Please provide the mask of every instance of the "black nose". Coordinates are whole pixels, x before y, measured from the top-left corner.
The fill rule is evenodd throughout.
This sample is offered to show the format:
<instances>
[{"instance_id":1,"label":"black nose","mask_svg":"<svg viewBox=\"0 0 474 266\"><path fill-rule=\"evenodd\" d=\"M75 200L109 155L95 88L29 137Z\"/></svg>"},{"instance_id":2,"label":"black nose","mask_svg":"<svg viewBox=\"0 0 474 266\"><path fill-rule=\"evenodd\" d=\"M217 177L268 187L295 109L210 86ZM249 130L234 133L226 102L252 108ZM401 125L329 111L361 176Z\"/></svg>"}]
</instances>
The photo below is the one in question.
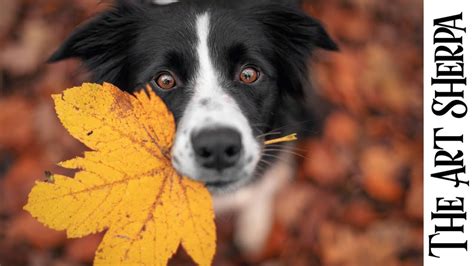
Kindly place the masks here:
<instances>
[{"instance_id":1,"label":"black nose","mask_svg":"<svg viewBox=\"0 0 474 266\"><path fill-rule=\"evenodd\" d=\"M204 129L191 135L191 141L196 157L197 162L206 168L210 168L220 170L234 166L238 161L240 157L242 148L241 135L238 131L230 128L212 128L208 129Z\"/></svg>"}]
</instances>

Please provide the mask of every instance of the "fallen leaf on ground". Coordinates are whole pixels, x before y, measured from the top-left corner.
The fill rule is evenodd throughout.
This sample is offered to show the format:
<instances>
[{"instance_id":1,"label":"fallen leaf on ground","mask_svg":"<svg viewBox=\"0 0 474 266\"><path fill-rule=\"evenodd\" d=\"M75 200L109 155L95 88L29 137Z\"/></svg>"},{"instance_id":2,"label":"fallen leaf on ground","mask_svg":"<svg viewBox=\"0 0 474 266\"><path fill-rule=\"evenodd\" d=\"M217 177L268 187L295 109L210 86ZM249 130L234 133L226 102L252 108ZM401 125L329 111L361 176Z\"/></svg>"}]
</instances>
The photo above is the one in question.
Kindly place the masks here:
<instances>
[{"instance_id":1,"label":"fallen leaf on ground","mask_svg":"<svg viewBox=\"0 0 474 266\"><path fill-rule=\"evenodd\" d=\"M62 167L79 170L73 178L60 175L53 175L50 182L37 182L29 196L28 204L24 208L41 222L53 229L66 231L68 237L75 238L107 230L105 235L96 252L94 263L98 265L165 265L181 244L198 265L210 265L216 250L216 235L211 196L203 184L179 175L173 168L170 161L170 151L175 133L174 118L165 105L149 88L131 95L121 91L112 85L104 82L104 85L88 84L66 90L62 94L53 96L58 117L70 134L92 150L84 153L84 157L79 157L60 163Z\"/></svg>"}]
</instances>

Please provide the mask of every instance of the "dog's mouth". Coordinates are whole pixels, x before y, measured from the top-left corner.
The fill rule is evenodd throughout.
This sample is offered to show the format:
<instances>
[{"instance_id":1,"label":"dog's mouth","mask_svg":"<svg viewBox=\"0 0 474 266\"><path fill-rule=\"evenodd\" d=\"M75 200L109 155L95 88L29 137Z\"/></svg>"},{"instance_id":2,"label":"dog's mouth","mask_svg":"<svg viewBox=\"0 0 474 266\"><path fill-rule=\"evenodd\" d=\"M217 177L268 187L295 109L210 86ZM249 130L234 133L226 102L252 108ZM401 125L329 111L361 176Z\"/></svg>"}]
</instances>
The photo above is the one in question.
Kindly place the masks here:
<instances>
[{"instance_id":1,"label":"dog's mouth","mask_svg":"<svg viewBox=\"0 0 474 266\"><path fill-rule=\"evenodd\" d=\"M209 189L217 189L229 187L231 185L237 182L239 180L231 180L227 181L211 181L205 182L205 186Z\"/></svg>"}]
</instances>

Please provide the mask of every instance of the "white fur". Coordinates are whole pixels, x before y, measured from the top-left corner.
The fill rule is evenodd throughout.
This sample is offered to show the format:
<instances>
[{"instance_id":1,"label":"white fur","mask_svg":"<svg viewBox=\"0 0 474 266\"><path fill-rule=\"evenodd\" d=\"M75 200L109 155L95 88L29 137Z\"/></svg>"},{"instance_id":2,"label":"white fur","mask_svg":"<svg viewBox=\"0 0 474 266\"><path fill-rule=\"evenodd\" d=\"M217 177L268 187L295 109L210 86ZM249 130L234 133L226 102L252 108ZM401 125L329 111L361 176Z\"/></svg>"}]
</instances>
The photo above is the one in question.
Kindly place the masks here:
<instances>
[{"instance_id":1,"label":"white fur","mask_svg":"<svg viewBox=\"0 0 474 266\"><path fill-rule=\"evenodd\" d=\"M153 3L159 5L165 5L173 3L180 2L177 0L153 0Z\"/></svg>"},{"instance_id":2,"label":"white fur","mask_svg":"<svg viewBox=\"0 0 474 266\"><path fill-rule=\"evenodd\" d=\"M247 181L252 176L260 156L260 152L259 145L253 136L249 122L242 112L236 101L227 93L219 81L222 77L213 65L209 48L210 15L206 12L197 16L196 23L196 30L198 38L198 43L196 50L199 62L199 68L194 78L194 91L177 129L177 136L173 148L173 155L180 163L174 163L174 167L183 174L197 180L204 181L219 181L240 180L233 184L236 186ZM205 128L214 128L216 127L229 127L239 131L242 137L243 153L238 163L233 167L225 170L221 173L201 167L195 162L193 149L191 143L191 134ZM206 105L201 104L203 100L207 101Z\"/></svg>"},{"instance_id":3,"label":"white fur","mask_svg":"<svg viewBox=\"0 0 474 266\"><path fill-rule=\"evenodd\" d=\"M220 195L213 198L214 208L217 215L232 211L238 212L235 234L235 241L243 253L250 255L259 254L265 246L273 225L274 209L274 200L276 195L291 179L294 175L295 170L294 157L289 154L283 154L280 160L270 167L260 180L254 184L241 189L233 193Z\"/></svg>"}]
</instances>

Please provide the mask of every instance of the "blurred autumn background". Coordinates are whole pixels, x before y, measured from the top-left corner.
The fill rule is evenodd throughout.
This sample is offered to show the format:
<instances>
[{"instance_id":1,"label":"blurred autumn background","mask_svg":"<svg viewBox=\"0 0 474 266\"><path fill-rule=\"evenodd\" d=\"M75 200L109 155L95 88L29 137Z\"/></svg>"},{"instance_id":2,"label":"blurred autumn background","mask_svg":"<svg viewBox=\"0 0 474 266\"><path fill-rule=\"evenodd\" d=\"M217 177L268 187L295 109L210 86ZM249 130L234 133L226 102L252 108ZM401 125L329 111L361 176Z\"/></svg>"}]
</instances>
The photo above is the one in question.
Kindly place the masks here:
<instances>
[{"instance_id":1,"label":"blurred autumn background","mask_svg":"<svg viewBox=\"0 0 474 266\"><path fill-rule=\"evenodd\" d=\"M318 0L305 2L304 7L306 11L322 20L341 47L341 53L318 53L314 64L313 81L320 87L320 95L335 106L327 120L319 137L301 144L299 148L304 150L297 178L277 196L273 228L264 251L251 258L239 255L232 242L233 216L218 218L218 248L214 265L422 265L422 0ZM0 0L0 265L90 265L101 236L97 235L67 241L63 232L56 232L43 227L22 209L34 181L44 178L44 170L56 171L55 163L81 153L83 147L69 136L59 123L55 115L50 95L87 80L87 74L79 68L79 62L72 60L52 65L44 65L45 60L73 28L108 5L96 0ZM188 265L185 255L181 252L172 262L176 265Z\"/></svg>"}]
</instances>

